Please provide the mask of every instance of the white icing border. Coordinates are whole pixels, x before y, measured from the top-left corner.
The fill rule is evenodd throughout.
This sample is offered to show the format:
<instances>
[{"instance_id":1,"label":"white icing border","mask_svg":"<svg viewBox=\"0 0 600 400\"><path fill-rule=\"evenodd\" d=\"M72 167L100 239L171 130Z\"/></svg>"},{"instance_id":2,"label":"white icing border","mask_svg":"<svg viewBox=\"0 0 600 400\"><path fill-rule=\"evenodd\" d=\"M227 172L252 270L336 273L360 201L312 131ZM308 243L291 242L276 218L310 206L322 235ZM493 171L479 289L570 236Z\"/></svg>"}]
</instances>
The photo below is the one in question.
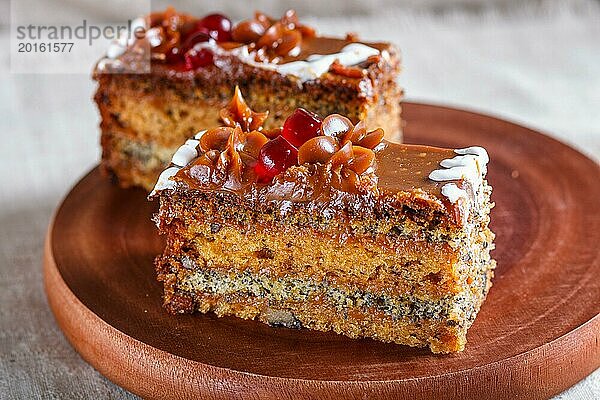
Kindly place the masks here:
<instances>
[{"instance_id":1,"label":"white icing border","mask_svg":"<svg viewBox=\"0 0 600 400\"><path fill-rule=\"evenodd\" d=\"M161 173L149 197L152 197L160 191L168 189L174 189L175 185L174 181L170 179L173 176L182 168L186 166L195 158L199 155L197 148L199 144L199 140L206 131L205 129L195 134L193 139L189 139L181 146L177 150L172 157L171 165Z\"/></svg>"},{"instance_id":2,"label":"white icing border","mask_svg":"<svg viewBox=\"0 0 600 400\"><path fill-rule=\"evenodd\" d=\"M308 57L306 61L298 61L277 65L275 69L281 74L285 75L290 74L298 77L301 82L316 79L328 71L333 62L337 60L342 66L350 66L358 64L366 60L370 57L379 54L379 50L365 45L361 43L351 43L342 48L339 53L324 55L315 54Z\"/></svg>"},{"instance_id":3,"label":"white icing border","mask_svg":"<svg viewBox=\"0 0 600 400\"><path fill-rule=\"evenodd\" d=\"M480 187L487 172L487 165L489 158L487 151L483 147L475 146L465 148L453 150L458 155L450 159L445 159L440 162L441 169L433 170L429 175L429 179L439 182L459 180L463 180L470 183L474 193L478 193ZM467 193L464 189L460 189L455 183L447 183L442 188L442 194L448 198L453 204L459 201L459 199L468 199Z\"/></svg>"},{"instance_id":4,"label":"white icing border","mask_svg":"<svg viewBox=\"0 0 600 400\"><path fill-rule=\"evenodd\" d=\"M343 66L350 66L358 64L365 61L371 56L380 54L379 50L361 43L351 43L342 48L340 52L326 55L314 54L309 56L306 60L300 61L295 61L283 64L256 61L256 51L249 51L249 47L246 45L230 50L226 50L220 47L214 40L196 44L194 48L198 49L205 48L210 49L213 53L223 55L234 55L245 64L264 69L275 71L282 75L292 75L298 78L300 84L310 80L314 80L329 70L332 63L336 60ZM216 59L217 66L221 67Z\"/></svg>"},{"instance_id":5,"label":"white icing border","mask_svg":"<svg viewBox=\"0 0 600 400\"><path fill-rule=\"evenodd\" d=\"M365 61L371 56L380 54L379 50L361 43L352 43L347 45L338 53L324 55L316 54L311 55L305 60L279 64L256 61L256 52L250 52L247 45L224 52L215 42L211 42L201 47L209 47L214 51L223 54L232 54L236 56L243 62L249 65L265 69L276 71L282 75L292 75L297 77L301 83L318 78L323 74L328 71L332 63L336 60L343 66L350 66L358 64Z\"/></svg>"},{"instance_id":6,"label":"white icing border","mask_svg":"<svg viewBox=\"0 0 600 400\"><path fill-rule=\"evenodd\" d=\"M175 181L169 179L174 176L181 168L173 166L166 169L160 174L156 184L153 190L148 197L154 196L159 190L172 189L175 187Z\"/></svg>"},{"instance_id":7,"label":"white icing border","mask_svg":"<svg viewBox=\"0 0 600 400\"><path fill-rule=\"evenodd\" d=\"M200 131L194 135L194 139L198 140L208 131L206 130L202 130Z\"/></svg>"},{"instance_id":8,"label":"white icing border","mask_svg":"<svg viewBox=\"0 0 600 400\"><path fill-rule=\"evenodd\" d=\"M113 60L120 56L126 51L128 46L130 46L134 44L136 40L135 33L138 28L147 29L146 22L144 18L135 18L131 23L130 30L122 32L118 38L111 41L107 49L106 56L107 59Z\"/></svg>"},{"instance_id":9,"label":"white icing border","mask_svg":"<svg viewBox=\"0 0 600 400\"><path fill-rule=\"evenodd\" d=\"M467 194L465 190L460 188L454 183L450 183L443 186L441 190L442 194L448 198L451 203L456 203L459 199L463 198L467 198Z\"/></svg>"},{"instance_id":10,"label":"white icing border","mask_svg":"<svg viewBox=\"0 0 600 400\"><path fill-rule=\"evenodd\" d=\"M198 152L196 148L199 143L199 140L190 139L185 142L175 153L172 158L171 162L175 165L181 167L185 166L192 160L198 156Z\"/></svg>"}]
</instances>

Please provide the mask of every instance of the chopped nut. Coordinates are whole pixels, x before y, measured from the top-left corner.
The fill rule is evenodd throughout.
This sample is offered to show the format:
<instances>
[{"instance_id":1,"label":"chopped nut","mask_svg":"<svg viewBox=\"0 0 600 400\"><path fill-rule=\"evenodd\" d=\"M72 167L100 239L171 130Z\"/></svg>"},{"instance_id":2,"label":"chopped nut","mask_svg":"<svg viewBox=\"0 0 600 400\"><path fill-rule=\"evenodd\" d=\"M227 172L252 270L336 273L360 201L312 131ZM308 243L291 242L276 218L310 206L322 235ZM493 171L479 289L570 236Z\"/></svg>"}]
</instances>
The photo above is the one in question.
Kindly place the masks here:
<instances>
[{"instance_id":1,"label":"chopped nut","mask_svg":"<svg viewBox=\"0 0 600 400\"><path fill-rule=\"evenodd\" d=\"M362 68L355 66L344 66L336 59L331 65L329 71L337 75L344 76L350 78L361 78L366 75L366 71Z\"/></svg>"},{"instance_id":2,"label":"chopped nut","mask_svg":"<svg viewBox=\"0 0 600 400\"><path fill-rule=\"evenodd\" d=\"M360 40L358 34L355 32L350 32L346 33L346 38L345 36L346 41L354 42L358 42Z\"/></svg>"}]
</instances>

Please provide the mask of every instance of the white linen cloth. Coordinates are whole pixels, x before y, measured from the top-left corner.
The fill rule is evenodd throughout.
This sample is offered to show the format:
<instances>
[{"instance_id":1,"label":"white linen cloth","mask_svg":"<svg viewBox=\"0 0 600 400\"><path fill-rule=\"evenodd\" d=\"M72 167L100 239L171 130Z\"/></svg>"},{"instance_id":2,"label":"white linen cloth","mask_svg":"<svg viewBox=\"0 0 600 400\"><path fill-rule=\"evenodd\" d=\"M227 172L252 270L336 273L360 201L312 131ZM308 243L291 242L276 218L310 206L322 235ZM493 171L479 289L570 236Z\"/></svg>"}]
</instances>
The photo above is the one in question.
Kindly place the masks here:
<instances>
[{"instance_id":1,"label":"white linen cloth","mask_svg":"<svg viewBox=\"0 0 600 400\"><path fill-rule=\"evenodd\" d=\"M597 1L532 1L522 8L518 2L496 0L491 6L472 8L473 0L457 11L432 0L433 7L414 7L419 2L405 1L409 8L392 7L382 14L372 10L368 16L306 18L323 33L342 34L348 31L358 32L364 39L383 39L397 43L402 50L404 70L401 80L409 99L472 109L506 118L538 129L566 142L596 160L600 160L600 7ZM98 116L91 99L94 83L86 75L18 75L9 73L7 27L0 31L0 155L0 398L135 398L109 381L82 360L67 342L56 325L47 304L42 286L41 263L44 234L52 212L71 186L99 161ZM600 371L597 371L556 398L561 399L600 399ZM269 11L270 2L261 1L257 7ZM187 7L199 14L212 8ZM503 7L509 3L518 9Z\"/></svg>"}]
</instances>

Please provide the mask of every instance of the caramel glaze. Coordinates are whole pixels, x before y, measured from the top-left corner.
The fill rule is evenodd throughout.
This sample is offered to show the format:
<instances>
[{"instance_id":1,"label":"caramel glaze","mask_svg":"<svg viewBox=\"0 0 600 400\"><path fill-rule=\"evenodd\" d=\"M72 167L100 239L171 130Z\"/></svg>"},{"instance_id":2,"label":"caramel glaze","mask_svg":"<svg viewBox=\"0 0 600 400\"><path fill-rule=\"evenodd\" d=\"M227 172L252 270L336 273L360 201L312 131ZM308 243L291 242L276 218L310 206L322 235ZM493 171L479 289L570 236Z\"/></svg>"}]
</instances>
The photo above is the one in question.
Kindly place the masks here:
<instances>
[{"instance_id":1,"label":"caramel glaze","mask_svg":"<svg viewBox=\"0 0 600 400\"><path fill-rule=\"evenodd\" d=\"M304 38L301 45L301 52L296 56L287 55L275 61L279 64L284 64L289 62L306 60L309 56L317 54L320 55L326 55L339 53L346 46L352 43L360 43L378 50L381 52L390 48L390 44L381 42L368 43L364 42L359 42L347 39L314 36L314 37Z\"/></svg>"},{"instance_id":2,"label":"caramel glaze","mask_svg":"<svg viewBox=\"0 0 600 400\"><path fill-rule=\"evenodd\" d=\"M253 210L282 215L299 212L325 218L335 216L343 219L360 218L380 218L399 213L406 214L422 223L441 223L450 228L459 228L462 224L461 213L459 204L452 204L441 192L442 183L435 182L427 178L430 172L438 168L441 160L454 157L454 150L423 146L392 143L384 140L384 147L376 152L376 168L373 174L377 182L375 189L360 193L345 192L335 189L329 182L327 173L323 165L313 164L290 167L268 184L262 184L252 181L234 191L213 186L209 187L200 185L192 170L193 162L179 171L173 179L181 183L175 190L181 194L193 196L194 191L220 193L237 204L241 203ZM455 181L460 188L466 183L460 181Z\"/></svg>"},{"instance_id":3,"label":"caramel glaze","mask_svg":"<svg viewBox=\"0 0 600 400\"><path fill-rule=\"evenodd\" d=\"M388 196L400 192L406 192L420 190L431 196L442 199L441 188L442 184L429 179L428 176L433 170L438 169L441 161L456 156L453 150L422 145L415 145L399 144L387 142L387 146L375 156L378 164L377 173L379 180L378 187Z\"/></svg>"}]
</instances>

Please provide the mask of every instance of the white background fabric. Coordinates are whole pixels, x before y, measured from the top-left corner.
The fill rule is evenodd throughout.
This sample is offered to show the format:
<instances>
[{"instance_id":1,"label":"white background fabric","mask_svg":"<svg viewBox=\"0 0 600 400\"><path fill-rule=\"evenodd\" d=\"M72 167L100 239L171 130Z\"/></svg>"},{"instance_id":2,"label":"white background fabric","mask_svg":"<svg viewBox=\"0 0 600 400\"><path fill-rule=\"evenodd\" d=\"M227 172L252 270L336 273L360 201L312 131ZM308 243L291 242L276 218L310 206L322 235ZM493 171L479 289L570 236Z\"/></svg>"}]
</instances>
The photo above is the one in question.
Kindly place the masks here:
<instances>
[{"instance_id":1,"label":"white background fabric","mask_svg":"<svg viewBox=\"0 0 600 400\"><path fill-rule=\"evenodd\" d=\"M364 39L384 39L397 43L402 50L405 69L401 79L409 99L438 103L477 110L513 120L541 130L568 143L596 160L600 160L600 4L594 0L558 1L425 1L327 1L306 0L295 4L307 14L316 14L303 19L318 27L321 33L342 34L347 31L359 32ZM52 211L69 188L98 161L98 116L91 99L95 86L87 75L19 75L9 74L7 12L0 12L0 50L0 178L0 398L128 398L132 396L103 378L74 352L59 331L48 308L42 286L41 265L43 239ZM107 20L122 18L123 7L111 6L117 0L76 2L55 0L39 3L51 13L105 13ZM562 399L600 399L600 370L558 397ZM189 1L184 9L200 14L220 7L218 3ZM263 0L252 6L276 14L286 7L285 3ZM247 2L222 2L236 18L248 14ZM389 6L382 12L381 4Z\"/></svg>"}]
</instances>

